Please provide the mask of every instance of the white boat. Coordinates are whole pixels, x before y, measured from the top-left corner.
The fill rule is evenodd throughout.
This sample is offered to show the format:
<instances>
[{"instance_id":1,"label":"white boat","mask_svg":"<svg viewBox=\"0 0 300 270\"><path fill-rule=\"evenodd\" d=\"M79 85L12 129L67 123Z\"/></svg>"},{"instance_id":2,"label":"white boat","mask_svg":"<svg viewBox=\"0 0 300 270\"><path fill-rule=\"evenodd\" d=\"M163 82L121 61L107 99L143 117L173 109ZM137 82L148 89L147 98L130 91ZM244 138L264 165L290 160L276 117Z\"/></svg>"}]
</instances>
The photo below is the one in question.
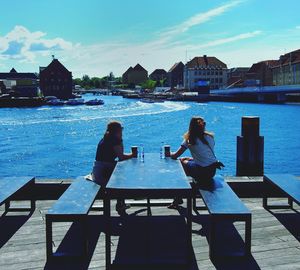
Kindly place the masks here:
<instances>
[{"instance_id":1,"label":"white boat","mask_svg":"<svg viewBox=\"0 0 300 270\"><path fill-rule=\"evenodd\" d=\"M84 99L69 99L66 103L66 105L73 105L71 106L76 105L83 105L84 103Z\"/></svg>"},{"instance_id":2,"label":"white boat","mask_svg":"<svg viewBox=\"0 0 300 270\"><path fill-rule=\"evenodd\" d=\"M104 101L100 99L95 99L87 101L86 100L85 105L93 106L98 105L103 105L104 103Z\"/></svg>"},{"instance_id":3,"label":"white boat","mask_svg":"<svg viewBox=\"0 0 300 270\"><path fill-rule=\"evenodd\" d=\"M65 101L55 98L53 99L51 99L46 102L47 105L54 106L64 105L65 103Z\"/></svg>"}]
</instances>

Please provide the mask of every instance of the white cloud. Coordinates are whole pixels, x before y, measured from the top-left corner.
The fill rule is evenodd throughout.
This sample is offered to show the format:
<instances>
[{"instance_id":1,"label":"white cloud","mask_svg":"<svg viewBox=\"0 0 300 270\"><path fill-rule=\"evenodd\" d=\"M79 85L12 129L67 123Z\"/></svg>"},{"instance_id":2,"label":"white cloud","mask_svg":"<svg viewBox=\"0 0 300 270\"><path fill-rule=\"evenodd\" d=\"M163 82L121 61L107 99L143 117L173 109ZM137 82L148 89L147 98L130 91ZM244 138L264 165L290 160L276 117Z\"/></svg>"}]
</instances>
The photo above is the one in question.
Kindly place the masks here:
<instances>
[{"instance_id":1,"label":"white cloud","mask_svg":"<svg viewBox=\"0 0 300 270\"><path fill-rule=\"evenodd\" d=\"M0 37L0 58L5 59L15 59L20 60L26 62L34 62L37 55L41 52L43 52L42 55L49 54L54 51L61 50L67 50L72 48L73 44L61 38L47 39L46 37L45 39L46 33L40 31L30 32L25 26L16 25L13 30L4 36Z\"/></svg>"},{"instance_id":2,"label":"white cloud","mask_svg":"<svg viewBox=\"0 0 300 270\"><path fill-rule=\"evenodd\" d=\"M206 22L207 22L213 18L221 15L243 2L244 1L238 0L234 1L232 1L215 8L208 10L209 11L199 13L189 18L183 22L166 30L161 32L161 36L167 38L171 38L177 35L185 32L189 30L191 27L202 24Z\"/></svg>"},{"instance_id":3,"label":"white cloud","mask_svg":"<svg viewBox=\"0 0 300 270\"><path fill-rule=\"evenodd\" d=\"M261 34L263 32L258 30L256 31L244 33L229 37L215 40L213 41L208 42L204 44L196 46L189 46L188 48L191 50L199 49L204 48L208 48L229 43L238 41L255 37Z\"/></svg>"}]
</instances>

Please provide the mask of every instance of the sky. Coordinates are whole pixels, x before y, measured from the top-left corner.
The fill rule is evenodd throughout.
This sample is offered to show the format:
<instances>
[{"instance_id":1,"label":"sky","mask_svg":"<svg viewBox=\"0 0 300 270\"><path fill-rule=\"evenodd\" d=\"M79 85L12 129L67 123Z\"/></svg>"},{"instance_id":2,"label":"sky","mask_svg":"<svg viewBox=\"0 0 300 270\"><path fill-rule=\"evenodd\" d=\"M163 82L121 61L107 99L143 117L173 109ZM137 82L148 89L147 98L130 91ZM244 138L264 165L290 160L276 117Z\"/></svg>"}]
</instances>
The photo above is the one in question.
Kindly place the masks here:
<instances>
[{"instance_id":1,"label":"sky","mask_svg":"<svg viewBox=\"0 0 300 270\"><path fill-rule=\"evenodd\" d=\"M51 61L53 55L63 63L73 74L74 78L84 75L102 77L112 72L117 76L121 76L129 66L133 66L139 63L151 73L155 68L163 68L168 71L174 63L181 61L185 63L194 57L203 55L214 56L227 64L228 68L250 66L254 63L263 60L278 59L280 55L300 48L300 0L294 0L151 0L84 0L16 0L12 1L0 0L1 11L0 16L0 72L7 72L13 67L20 72L38 72L40 66L47 66Z\"/></svg>"}]
</instances>

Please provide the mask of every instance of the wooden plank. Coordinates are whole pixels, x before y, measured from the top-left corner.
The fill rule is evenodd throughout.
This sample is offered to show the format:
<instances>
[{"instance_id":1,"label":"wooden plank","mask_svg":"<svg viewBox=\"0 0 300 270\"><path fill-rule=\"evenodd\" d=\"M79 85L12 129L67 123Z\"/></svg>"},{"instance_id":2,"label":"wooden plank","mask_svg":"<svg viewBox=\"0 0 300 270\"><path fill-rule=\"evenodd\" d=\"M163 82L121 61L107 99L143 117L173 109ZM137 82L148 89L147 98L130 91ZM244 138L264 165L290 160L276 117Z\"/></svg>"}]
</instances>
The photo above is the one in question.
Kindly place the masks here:
<instances>
[{"instance_id":1,"label":"wooden plank","mask_svg":"<svg viewBox=\"0 0 300 270\"><path fill-rule=\"evenodd\" d=\"M278 188L288 195L293 198L293 200L299 204L300 204L300 180L296 177L292 175L288 174L268 174L264 175L264 180L268 181L267 182L277 186Z\"/></svg>"},{"instance_id":2,"label":"wooden plank","mask_svg":"<svg viewBox=\"0 0 300 270\"><path fill-rule=\"evenodd\" d=\"M272 214L261 207L261 199L252 199L247 205L251 211L253 219L252 222L253 227L252 234L252 257L246 260L231 260L214 263L210 260L208 255L207 226L207 215L201 213L199 216L194 216L193 229L193 250L195 255L195 259L192 266L186 270L199 269L293 269L297 269L300 263L300 243L288 230L285 226L278 221ZM80 264L69 261L59 261L55 264L47 265L45 254L45 226L42 217L44 213L39 210L51 208L53 201L37 201L37 209L31 217L18 229L15 232L0 249L0 269L10 270L23 269L105 269L105 252L103 227L99 227L92 223L91 224L92 231L101 231L97 245L93 250L93 254L89 261L85 265L80 268ZM152 208L152 213L159 215L170 215L178 212L164 207ZM58 239L68 230L68 226L64 223L58 223L55 232L59 235ZM115 230L116 235L112 237L112 251L114 256L118 246L118 230ZM249 261L257 263L258 267L256 268L249 266ZM292 213L291 209L282 211L276 210L285 214ZM132 215L137 209L131 208L127 212ZM5 224L10 228L10 222L4 224L3 221L0 225L1 230ZM11 217L4 216L0 220L4 220ZM112 208L113 215L117 215L114 209ZM137 215L146 215L146 213L142 212ZM121 217L115 220L122 221ZM0 234L0 240L4 235ZM94 213L87 218L93 217ZM14 216L19 214L13 213Z\"/></svg>"},{"instance_id":3,"label":"wooden plank","mask_svg":"<svg viewBox=\"0 0 300 270\"><path fill-rule=\"evenodd\" d=\"M212 181L212 183L203 187L199 188L200 193L202 198L206 205L210 214L218 215L225 214L248 214L252 213L249 210L232 190L229 186L225 181L223 177L219 176L215 176Z\"/></svg>"},{"instance_id":4,"label":"wooden plank","mask_svg":"<svg viewBox=\"0 0 300 270\"><path fill-rule=\"evenodd\" d=\"M47 215L76 215L87 214L97 195L100 189L99 185L93 182L85 180L85 177L80 177L70 185L70 187L66 190L56 203L52 207L52 208L48 210Z\"/></svg>"}]
</instances>

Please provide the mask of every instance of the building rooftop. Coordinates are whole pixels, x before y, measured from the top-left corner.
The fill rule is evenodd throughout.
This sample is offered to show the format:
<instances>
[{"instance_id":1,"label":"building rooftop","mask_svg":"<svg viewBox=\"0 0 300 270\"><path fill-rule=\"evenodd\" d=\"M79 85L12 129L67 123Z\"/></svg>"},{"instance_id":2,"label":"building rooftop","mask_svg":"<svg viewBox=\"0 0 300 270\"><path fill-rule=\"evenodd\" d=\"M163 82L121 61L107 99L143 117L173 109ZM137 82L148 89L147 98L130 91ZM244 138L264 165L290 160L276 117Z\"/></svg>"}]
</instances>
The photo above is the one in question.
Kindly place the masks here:
<instances>
[{"instance_id":1,"label":"building rooftop","mask_svg":"<svg viewBox=\"0 0 300 270\"><path fill-rule=\"evenodd\" d=\"M184 64L182 62L178 62L176 63L172 66L168 72L171 72L179 66L182 65L180 66L184 66Z\"/></svg>"},{"instance_id":2,"label":"building rooftop","mask_svg":"<svg viewBox=\"0 0 300 270\"><path fill-rule=\"evenodd\" d=\"M300 49L293 51L280 56L280 58L281 59L277 60L276 65L272 66L275 67L283 66L285 65L300 63Z\"/></svg>"},{"instance_id":3,"label":"building rooftop","mask_svg":"<svg viewBox=\"0 0 300 270\"><path fill-rule=\"evenodd\" d=\"M138 71L145 71L147 70L140 65L141 64L137 64L133 69L133 70Z\"/></svg>"},{"instance_id":4,"label":"building rooftop","mask_svg":"<svg viewBox=\"0 0 300 270\"><path fill-rule=\"evenodd\" d=\"M257 72L264 67L271 68L272 68L278 64L278 60L263 60L265 61L261 61L252 65L248 71L247 73L255 73Z\"/></svg>"},{"instance_id":5,"label":"building rooftop","mask_svg":"<svg viewBox=\"0 0 300 270\"><path fill-rule=\"evenodd\" d=\"M71 72L57 59L53 59L50 64L46 67L41 67L40 70L40 74L48 71L49 70L53 69L54 67L55 69L58 68L66 72Z\"/></svg>"},{"instance_id":6,"label":"building rooftop","mask_svg":"<svg viewBox=\"0 0 300 270\"><path fill-rule=\"evenodd\" d=\"M150 75L150 76L155 75L165 75L167 72L163 69L155 69Z\"/></svg>"},{"instance_id":7,"label":"building rooftop","mask_svg":"<svg viewBox=\"0 0 300 270\"><path fill-rule=\"evenodd\" d=\"M227 65L218 59L219 58L204 55L204 56L199 57L195 57L186 64L186 67L190 68L207 67L214 67L227 68Z\"/></svg>"},{"instance_id":8,"label":"building rooftop","mask_svg":"<svg viewBox=\"0 0 300 270\"><path fill-rule=\"evenodd\" d=\"M4 72L0 73L0 79L5 79L3 80L9 79L7 80L20 79L38 79L37 75L34 73L22 72L18 72L13 68L9 71L11 72Z\"/></svg>"}]
</instances>

